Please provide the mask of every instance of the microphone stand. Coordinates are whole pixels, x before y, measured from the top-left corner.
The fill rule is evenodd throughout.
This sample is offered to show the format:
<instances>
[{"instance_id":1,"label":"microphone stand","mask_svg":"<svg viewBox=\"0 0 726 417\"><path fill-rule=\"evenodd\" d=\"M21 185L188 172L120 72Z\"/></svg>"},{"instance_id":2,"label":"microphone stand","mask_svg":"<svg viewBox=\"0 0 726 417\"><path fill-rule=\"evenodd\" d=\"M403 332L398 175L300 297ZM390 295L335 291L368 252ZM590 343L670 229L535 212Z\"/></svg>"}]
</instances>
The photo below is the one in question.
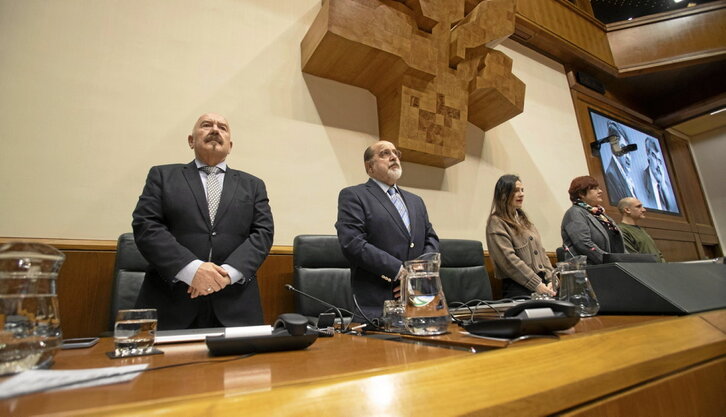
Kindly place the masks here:
<instances>
[{"instance_id":1,"label":"microphone stand","mask_svg":"<svg viewBox=\"0 0 726 417\"><path fill-rule=\"evenodd\" d=\"M302 291L297 289L289 284L285 284L285 288L291 291L299 294L305 297L313 300L321 304L334 310L340 318L341 322L341 333L345 333L348 332L349 324L345 324L344 318L340 309L332 304L325 301Z\"/></svg>"}]
</instances>

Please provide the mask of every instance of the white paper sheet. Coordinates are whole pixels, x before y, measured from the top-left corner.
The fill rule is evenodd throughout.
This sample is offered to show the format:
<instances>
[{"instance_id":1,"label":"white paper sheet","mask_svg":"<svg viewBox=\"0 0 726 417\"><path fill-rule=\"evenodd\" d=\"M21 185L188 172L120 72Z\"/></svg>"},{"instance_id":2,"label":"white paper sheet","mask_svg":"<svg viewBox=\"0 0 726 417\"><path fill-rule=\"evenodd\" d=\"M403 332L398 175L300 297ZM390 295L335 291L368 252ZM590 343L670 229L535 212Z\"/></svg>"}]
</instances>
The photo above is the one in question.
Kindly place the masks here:
<instances>
[{"instance_id":1,"label":"white paper sheet","mask_svg":"<svg viewBox=\"0 0 726 417\"><path fill-rule=\"evenodd\" d=\"M0 384L0 399L5 399L20 395L43 391L62 390L104 385L130 381L140 374L143 369L148 368L148 364L74 370L28 370L12 377Z\"/></svg>"}]
</instances>

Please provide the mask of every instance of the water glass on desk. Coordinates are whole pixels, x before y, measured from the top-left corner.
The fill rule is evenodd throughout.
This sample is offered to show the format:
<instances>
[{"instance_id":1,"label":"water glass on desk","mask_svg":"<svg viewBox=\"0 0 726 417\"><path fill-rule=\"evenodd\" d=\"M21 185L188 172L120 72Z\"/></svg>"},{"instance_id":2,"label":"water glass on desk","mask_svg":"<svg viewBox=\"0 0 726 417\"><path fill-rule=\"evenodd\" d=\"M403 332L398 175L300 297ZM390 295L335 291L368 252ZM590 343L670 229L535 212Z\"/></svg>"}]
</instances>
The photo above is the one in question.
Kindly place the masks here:
<instances>
[{"instance_id":1,"label":"water glass on desk","mask_svg":"<svg viewBox=\"0 0 726 417\"><path fill-rule=\"evenodd\" d=\"M153 350L157 325L157 313L156 309L132 309L128 310L118 310L114 330L115 356L131 356L147 354Z\"/></svg>"},{"instance_id":2,"label":"water glass on desk","mask_svg":"<svg viewBox=\"0 0 726 417\"><path fill-rule=\"evenodd\" d=\"M385 331L390 332L395 332L399 333L405 331L404 320L405 309L403 303L399 300L385 300L384 302L382 319Z\"/></svg>"}]
</instances>

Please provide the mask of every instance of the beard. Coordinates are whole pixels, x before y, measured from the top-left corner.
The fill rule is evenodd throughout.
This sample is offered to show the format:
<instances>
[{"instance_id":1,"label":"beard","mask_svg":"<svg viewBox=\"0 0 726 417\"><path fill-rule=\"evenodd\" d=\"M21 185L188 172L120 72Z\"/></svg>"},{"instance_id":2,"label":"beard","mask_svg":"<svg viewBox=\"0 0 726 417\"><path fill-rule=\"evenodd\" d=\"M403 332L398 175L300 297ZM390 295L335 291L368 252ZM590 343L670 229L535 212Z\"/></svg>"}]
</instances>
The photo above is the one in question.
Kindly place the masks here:
<instances>
[{"instance_id":1,"label":"beard","mask_svg":"<svg viewBox=\"0 0 726 417\"><path fill-rule=\"evenodd\" d=\"M387 172L389 177L394 183L398 181L402 175L402 169L400 166L397 166L389 168Z\"/></svg>"}]
</instances>

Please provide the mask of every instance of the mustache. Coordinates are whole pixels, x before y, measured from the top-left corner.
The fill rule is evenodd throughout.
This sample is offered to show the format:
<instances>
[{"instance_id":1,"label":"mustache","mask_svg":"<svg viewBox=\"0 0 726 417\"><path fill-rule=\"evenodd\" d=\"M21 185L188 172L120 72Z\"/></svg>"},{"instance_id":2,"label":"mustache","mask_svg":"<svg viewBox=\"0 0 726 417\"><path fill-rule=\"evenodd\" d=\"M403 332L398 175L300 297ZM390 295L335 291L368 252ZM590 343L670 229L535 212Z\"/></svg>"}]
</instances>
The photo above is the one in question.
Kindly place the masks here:
<instances>
[{"instance_id":1,"label":"mustache","mask_svg":"<svg viewBox=\"0 0 726 417\"><path fill-rule=\"evenodd\" d=\"M208 142L214 141L220 144L223 142L221 136L215 133L210 133L204 138L205 143Z\"/></svg>"}]
</instances>

